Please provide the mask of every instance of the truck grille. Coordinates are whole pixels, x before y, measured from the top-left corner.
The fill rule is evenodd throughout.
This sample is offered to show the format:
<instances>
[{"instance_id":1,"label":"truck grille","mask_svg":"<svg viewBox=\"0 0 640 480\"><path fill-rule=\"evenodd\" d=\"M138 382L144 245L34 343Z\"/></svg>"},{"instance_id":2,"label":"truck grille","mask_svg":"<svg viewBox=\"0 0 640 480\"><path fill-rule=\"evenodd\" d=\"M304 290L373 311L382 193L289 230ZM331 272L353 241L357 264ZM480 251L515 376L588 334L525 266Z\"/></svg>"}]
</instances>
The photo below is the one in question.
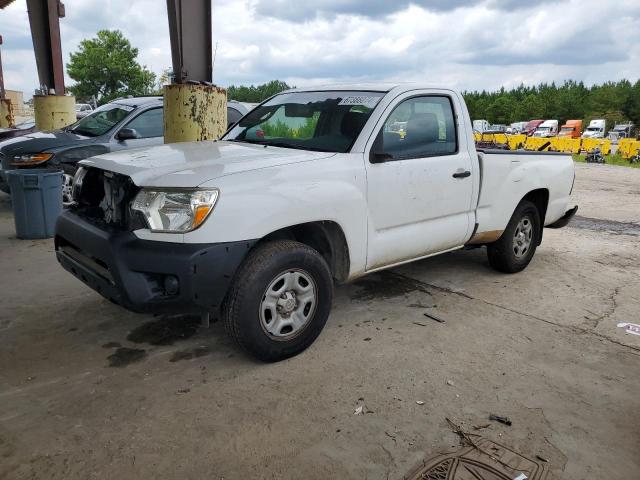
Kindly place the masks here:
<instances>
[{"instance_id":1,"label":"truck grille","mask_svg":"<svg viewBox=\"0 0 640 480\"><path fill-rule=\"evenodd\" d=\"M75 203L72 208L77 215L106 230L133 230L146 227L146 223L142 217L131 211L130 206L139 189L128 176L93 168L88 168L78 192L75 192Z\"/></svg>"}]
</instances>

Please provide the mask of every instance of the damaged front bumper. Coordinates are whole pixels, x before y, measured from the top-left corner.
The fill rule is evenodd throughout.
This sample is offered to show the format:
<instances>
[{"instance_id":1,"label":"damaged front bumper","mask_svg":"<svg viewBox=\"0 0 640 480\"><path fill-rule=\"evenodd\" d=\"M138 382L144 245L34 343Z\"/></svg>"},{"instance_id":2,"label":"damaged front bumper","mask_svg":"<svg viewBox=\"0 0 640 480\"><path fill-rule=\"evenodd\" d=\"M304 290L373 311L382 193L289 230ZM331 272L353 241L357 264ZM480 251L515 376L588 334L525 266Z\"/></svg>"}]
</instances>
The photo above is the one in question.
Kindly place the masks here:
<instances>
[{"instance_id":1,"label":"damaged front bumper","mask_svg":"<svg viewBox=\"0 0 640 480\"><path fill-rule=\"evenodd\" d=\"M570 221L574 217L578 210L577 204L575 207L567 211L564 216L555 222L551 224L546 226L546 228L552 228L556 229L565 227Z\"/></svg>"},{"instance_id":2,"label":"damaged front bumper","mask_svg":"<svg viewBox=\"0 0 640 480\"><path fill-rule=\"evenodd\" d=\"M220 307L236 271L255 241L248 241L208 244L172 243L140 239L130 231L106 231L69 211L64 211L59 217L56 225L55 248L57 259L64 268L104 297L134 312L147 313L200 313L214 311Z\"/></svg>"}]
</instances>

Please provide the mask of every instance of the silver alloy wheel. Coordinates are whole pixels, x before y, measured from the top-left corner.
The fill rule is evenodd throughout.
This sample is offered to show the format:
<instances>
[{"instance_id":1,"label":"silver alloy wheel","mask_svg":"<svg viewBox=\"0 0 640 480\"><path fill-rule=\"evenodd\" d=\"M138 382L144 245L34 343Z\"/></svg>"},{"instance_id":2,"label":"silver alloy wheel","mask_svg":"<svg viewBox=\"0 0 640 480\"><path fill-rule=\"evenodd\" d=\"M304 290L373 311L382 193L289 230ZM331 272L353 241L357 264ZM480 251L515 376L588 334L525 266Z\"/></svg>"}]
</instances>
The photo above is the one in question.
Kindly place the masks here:
<instances>
[{"instance_id":1,"label":"silver alloy wheel","mask_svg":"<svg viewBox=\"0 0 640 480\"><path fill-rule=\"evenodd\" d=\"M73 176L66 173L63 173L62 195L63 199L63 206L68 207L73 203L72 192Z\"/></svg>"},{"instance_id":2,"label":"silver alloy wheel","mask_svg":"<svg viewBox=\"0 0 640 480\"><path fill-rule=\"evenodd\" d=\"M307 272L297 269L291 269L277 275L269 284L260 303L260 317L261 325L266 333L278 340L287 340L296 335L305 328L314 315L317 299L317 287L312 277Z\"/></svg>"},{"instance_id":3,"label":"silver alloy wheel","mask_svg":"<svg viewBox=\"0 0 640 480\"><path fill-rule=\"evenodd\" d=\"M516 258L523 258L529 251L532 243L533 225L531 218L528 216L523 216L517 226L515 232L513 242L513 250Z\"/></svg>"}]
</instances>

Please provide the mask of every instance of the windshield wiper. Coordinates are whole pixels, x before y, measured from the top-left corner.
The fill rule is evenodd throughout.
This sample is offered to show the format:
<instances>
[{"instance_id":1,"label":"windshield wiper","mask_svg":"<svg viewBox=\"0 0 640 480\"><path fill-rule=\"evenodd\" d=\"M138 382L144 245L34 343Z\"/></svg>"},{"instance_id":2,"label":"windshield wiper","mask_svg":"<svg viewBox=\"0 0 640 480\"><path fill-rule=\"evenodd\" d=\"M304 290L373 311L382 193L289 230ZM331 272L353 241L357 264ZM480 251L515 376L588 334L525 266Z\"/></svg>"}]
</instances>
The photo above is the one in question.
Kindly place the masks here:
<instances>
[{"instance_id":1,"label":"windshield wiper","mask_svg":"<svg viewBox=\"0 0 640 480\"><path fill-rule=\"evenodd\" d=\"M277 147L288 148L302 150L313 151L328 152L332 152L332 150L328 150L324 149L307 147L300 145L291 144L284 142L258 142L261 144Z\"/></svg>"},{"instance_id":2,"label":"windshield wiper","mask_svg":"<svg viewBox=\"0 0 640 480\"><path fill-rule=\"evenodd\" d=\"M70 131L79 135L80 135L91 137L95 137L99 135L93 132L80 129L71 129L68 131Z\"/></svg>"}]
</instances>

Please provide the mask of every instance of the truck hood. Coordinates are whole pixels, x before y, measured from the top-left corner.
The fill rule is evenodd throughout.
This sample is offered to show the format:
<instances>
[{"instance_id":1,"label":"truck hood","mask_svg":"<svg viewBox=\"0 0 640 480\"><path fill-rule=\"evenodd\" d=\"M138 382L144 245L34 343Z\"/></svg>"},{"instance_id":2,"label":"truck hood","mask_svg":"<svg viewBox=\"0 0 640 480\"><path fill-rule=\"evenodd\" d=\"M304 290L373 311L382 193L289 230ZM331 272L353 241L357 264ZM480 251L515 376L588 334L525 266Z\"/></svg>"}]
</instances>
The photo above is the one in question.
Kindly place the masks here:
<instances>
[{"instance_id":1,"label":"truck hood","mask_svg":"<svg viewBox=\"0 0 640 480\"><path fill-rule=\"evenodd\" d=\"M82 165L101 169L129 176L136 185L141 186L190 188L198 186L213 179L232 174L276 166L320 159L335 155L331 152L318 152L226 141L203 141L196 142L169 144L153 147L104 154L81 161Z\"/></svg>"}]
</instances>

